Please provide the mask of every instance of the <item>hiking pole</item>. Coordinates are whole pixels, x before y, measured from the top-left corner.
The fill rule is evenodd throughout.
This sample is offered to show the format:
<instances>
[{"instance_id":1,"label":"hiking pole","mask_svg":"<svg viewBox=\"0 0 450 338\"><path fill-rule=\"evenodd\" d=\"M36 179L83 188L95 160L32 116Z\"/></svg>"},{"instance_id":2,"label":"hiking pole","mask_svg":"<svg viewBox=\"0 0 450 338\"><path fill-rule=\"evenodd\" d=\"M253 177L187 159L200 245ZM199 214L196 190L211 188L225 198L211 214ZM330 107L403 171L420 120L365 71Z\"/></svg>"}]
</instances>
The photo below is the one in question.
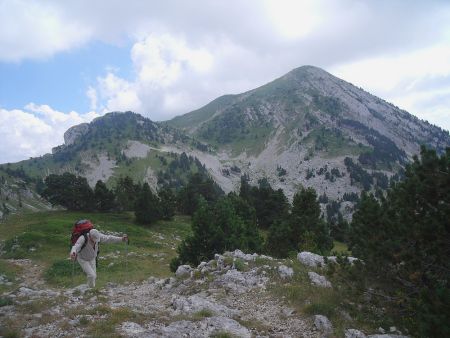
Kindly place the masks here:
<instances>
[{"instance_id":1,"label":"hiking pole","mask_svg":"<svg viewBox=\"0 0 450 338\"><path fill-rule=\"evenodd\" d=\"M74 287L74 282L75 266L75 261L76 260L72 259L72 282L71 280L72 284L72 287Z\"/></svg>"},{"instance_id":2,"label":"hiking pole","mask_svg":"<svg viewBox=\"0 0 450 338\"><path fill-rule=\"evenodd\" d=\"M128 251L129 239L127 236L126 247L126 271L127 277L128 275Z\"/></svg>"}]
</instances>

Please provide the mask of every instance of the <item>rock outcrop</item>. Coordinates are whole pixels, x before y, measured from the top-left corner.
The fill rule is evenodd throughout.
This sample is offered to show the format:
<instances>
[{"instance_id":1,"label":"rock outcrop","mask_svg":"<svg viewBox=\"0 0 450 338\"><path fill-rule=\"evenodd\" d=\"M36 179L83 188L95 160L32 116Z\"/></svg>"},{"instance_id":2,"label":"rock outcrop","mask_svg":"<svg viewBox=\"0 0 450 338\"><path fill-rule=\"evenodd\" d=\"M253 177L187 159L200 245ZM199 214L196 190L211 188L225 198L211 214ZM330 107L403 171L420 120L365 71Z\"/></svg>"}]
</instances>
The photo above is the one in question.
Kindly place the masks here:
<instances>
[{"instance_id":1,"label":"rock outcrop","mask_svg":"<svg viewBox=\"0 0 450 338\"><path fill-rule=\"evenodd\" d=\"M89 130L89 124L87 123L83 123L78 125L77 125L70 128L64 133L64 142L65 146L69 146L73 144L80 137L86 134Z\"/></svg>"}]
</instances>

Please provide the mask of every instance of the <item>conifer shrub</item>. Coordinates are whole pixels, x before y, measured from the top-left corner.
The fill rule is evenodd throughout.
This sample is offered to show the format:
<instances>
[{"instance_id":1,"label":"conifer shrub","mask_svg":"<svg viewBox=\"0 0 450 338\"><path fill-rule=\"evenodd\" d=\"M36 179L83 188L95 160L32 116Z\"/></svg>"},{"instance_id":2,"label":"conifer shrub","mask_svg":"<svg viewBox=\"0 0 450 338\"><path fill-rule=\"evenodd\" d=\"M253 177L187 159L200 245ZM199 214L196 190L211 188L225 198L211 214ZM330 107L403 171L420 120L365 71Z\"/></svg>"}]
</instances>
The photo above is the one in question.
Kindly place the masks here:
<instances>
[{"instance_id":1,"label":"conifer shrub","mask_svg":"<svg viewBox=\"0 0 450 338\"><path fill-rule=\"evenodd\" d=\"M226 251L233 251L236 249L240 249L245 252L260 248L262 244L262 239L257 230L255 222L241 216L237 210L236 201L238 197L235 195L221 198L217 202L209 204L203 197L199 197L197 202L198 208L193 217L192 222L192 234L182 241L177 249L178 257L172 260L171 265L172 272L178 266L182 264L190 264L196 266L202 261L208 261L212 259L215 253L222 253Z\"/></svg>"},{"instance_id":2,"label":"conifer shrub","mask_svg":"<svg viewBox=\"0 0 450 338\"><path fill-rule=\"evenodd\" d=\"M419 336L430 337L439 337L450 336L450 326L448 322L450 291L450 262L448 258L450 254L450 147L440 158L434 150L428 150L423 147L421 151L421 159L415 157L413 163L407 166L404 181L395 184L388 192L386 197L380 196L378 200L372 195L363 194L351 224L352 232L350 239L350 249L354 255L364 260L367 273L376 281L388 300L389 305L396 309L397 313ZM378 273L383 270L382 278Z\"/></svg>"}]
</instances>

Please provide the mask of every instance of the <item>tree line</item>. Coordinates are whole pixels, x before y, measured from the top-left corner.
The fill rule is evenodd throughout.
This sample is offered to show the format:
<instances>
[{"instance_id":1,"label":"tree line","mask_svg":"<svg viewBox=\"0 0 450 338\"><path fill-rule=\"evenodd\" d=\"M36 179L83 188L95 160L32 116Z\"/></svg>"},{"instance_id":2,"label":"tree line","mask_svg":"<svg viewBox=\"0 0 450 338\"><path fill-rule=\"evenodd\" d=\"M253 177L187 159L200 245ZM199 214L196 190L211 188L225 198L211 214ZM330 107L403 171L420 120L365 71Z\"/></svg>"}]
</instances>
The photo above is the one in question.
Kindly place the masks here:
<instances>
[{"instance_id":1,"label":"tree line","mask_svg":"<svg viewBox=\"0 0 450 338\"><path fill-rule=\"evenodd\" d=\"M422 148L421 158L415 157L413 162L407 166L402 181L393 181L385 194L372 194L364 192L359 200L353 195L348 195L348 200L358 200L351 224L341 218L334 222L328 222L322 217L318 196L312 188L301 188L290 203L281 189L274 190L266 179L259 180L257 185L249 185L250 179L247 175L242 175L239 193L225 194L210 177L202 173L193 174L186 185L177 191L163 187L156 193L152 191L147 183L137 185L128 177L120 178L113 189L109 189L100 180L92 191L85 179L69 174L47 176L43 195L53 203L62 205L72 210L134 210L138 223L149 224L159 219L170 218L177 212L192 215L192 232L177 248L178 255L171 263L172 271L182 264L195 265L225 251L239 249L248 252L266 253L281 258L301 250L327 255L333 247L333 238L347 241L353 256L360 258L365 264L357 264L358 274L352 273L350 283L370 280L402 318L406 318L421 336L449 336L450 328L448 321L450 290L450 264L448 258L450 254L450 148L440 157L435 151Z\"/></svg>"}]
</instances>

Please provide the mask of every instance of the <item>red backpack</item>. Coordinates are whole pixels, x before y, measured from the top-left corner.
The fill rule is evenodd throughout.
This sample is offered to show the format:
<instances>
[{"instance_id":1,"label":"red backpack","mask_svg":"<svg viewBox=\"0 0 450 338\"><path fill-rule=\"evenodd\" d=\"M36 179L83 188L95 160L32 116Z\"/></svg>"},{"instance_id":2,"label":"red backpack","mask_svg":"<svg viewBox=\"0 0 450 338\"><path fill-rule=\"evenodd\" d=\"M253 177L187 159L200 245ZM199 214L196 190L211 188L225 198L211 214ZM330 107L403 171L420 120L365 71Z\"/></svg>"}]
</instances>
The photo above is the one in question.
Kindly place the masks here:
<instances>
[{"instance_id":1,"label":"red backpack","mask_svg":"<svg viewBox=\"0 0 450 338\"><path fill-rule=\"evenodd\" d=\"M80 236L84 236L85 240L85 241L81 249L83 249L86 245L88 241L87 236L87 232L88 234L90 230L94 229L94 225L92 224L90 220L83 219L76 222L72 230L71 241L71 247L76 243Z\"/></svg>"}]
</instances>

